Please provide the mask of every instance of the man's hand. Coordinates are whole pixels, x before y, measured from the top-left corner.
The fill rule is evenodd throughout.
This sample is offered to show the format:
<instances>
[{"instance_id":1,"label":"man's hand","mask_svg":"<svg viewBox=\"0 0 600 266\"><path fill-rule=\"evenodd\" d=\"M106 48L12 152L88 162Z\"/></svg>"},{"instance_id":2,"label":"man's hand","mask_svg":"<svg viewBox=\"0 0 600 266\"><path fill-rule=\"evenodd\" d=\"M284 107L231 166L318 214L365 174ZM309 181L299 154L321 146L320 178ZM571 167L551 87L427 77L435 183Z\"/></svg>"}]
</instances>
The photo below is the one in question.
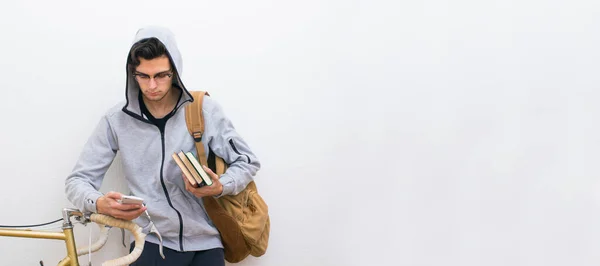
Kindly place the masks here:
<instances>
[{"instance_id":1,"label":"man's hand","mask_svg":"<svg viewBox=\"0 0 600 266\"><path fill-rule=\"evenodd\" d=\"M223 187L219 179L218 175L214 173L211 169L203 165L203 168L207 174L212 178L213 184L209 186L204 186L199 188L193 187L186 177L182 174L186 188L186 190L194 194L196 197L201 198L205 196L214 196L219 195L223 192Z\"/></svg>"},{"instance_id":2,"label":"man's hand","mask_svg":"<svg viewBox=\"0 0 600 266\"><path fill-rule=\"evenodd\" d=\"M119 219L128 220L132 220L140 216L146 209L146 207L138 204L122 204L117 201L121 199L122 195L121 193L111 191L106 194L98 199L96 203L97 211L98 213L108 215Z\"/></svg>"}]
</instances>

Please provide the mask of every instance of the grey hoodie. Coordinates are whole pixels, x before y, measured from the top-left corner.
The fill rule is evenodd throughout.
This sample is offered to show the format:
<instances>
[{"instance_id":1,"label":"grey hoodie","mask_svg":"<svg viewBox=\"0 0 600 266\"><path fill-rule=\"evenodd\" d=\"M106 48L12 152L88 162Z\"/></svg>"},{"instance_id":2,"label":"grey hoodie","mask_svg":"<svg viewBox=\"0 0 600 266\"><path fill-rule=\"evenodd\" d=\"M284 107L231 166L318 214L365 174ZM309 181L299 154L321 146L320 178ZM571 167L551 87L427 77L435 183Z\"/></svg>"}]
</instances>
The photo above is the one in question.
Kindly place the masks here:
<instances>
[{"instance_id":1,"label":"grey hoodie","mask_svg":"<svg viewBox=\"0 0 600 266\"><path fill-rule=\"evenodd\" d=\"M121 156L124 174L132 196L142 197L147 205L148 211L163 238L163 246L180 251L201 250L222 247L219 234L206 213L201 199L186 191L181 171L171 157L174 152L190 151L196 154L193 138L189 134L185 121L185 105L191 103L192 98L182 82L182 59L172 33L167 29L156 27L149 27L138 30L134 42L151 37L156 37L165 45L178 78L176 82L183 92L175 113L166 123L164 134L142 114L138 101L140 90L131 73L127 72L126 100L111 108L100 120L94 132L88 140L71 174L66 178L65 187L67 198L79 209L88 212L96 212L96 201L103 194L98 191L106 172L118 152ZM205 120L205 132L202 138L206 151L210 151L231 164L227 171L219 178L224 187L222 195L238 194L252 180L260 167L260 163L247 144L238 134L218 103L206 95L203 105L203 113ZM143 215L135 220L147 235L150 228L148 219ZM159 243L153 234L146 237L148 242Z\"/></svg>"}]
</instances>

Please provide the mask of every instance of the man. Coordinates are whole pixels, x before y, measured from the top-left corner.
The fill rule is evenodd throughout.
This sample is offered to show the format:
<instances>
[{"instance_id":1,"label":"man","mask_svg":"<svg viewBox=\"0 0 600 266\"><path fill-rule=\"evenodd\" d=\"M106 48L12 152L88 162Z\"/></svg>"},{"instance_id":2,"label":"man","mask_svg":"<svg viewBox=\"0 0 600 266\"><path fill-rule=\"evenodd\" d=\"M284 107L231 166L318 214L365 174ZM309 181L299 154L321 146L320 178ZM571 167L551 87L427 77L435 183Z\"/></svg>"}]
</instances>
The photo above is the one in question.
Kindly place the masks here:
<instances>
[{"instance_id":1,"label":"man","mask_svg":"<svg viewBox=\"0 0 600 266\"><path fill-rule=\"evenodd\" d=\"M169 30L157 27L141 28L137 33L127 59L126 99L108 111L101 119L94 132L87 142L72 172L66 179L66 193L69 200L78 208L84 211L100 213L127 220L134 220L148 235L151 223L143 212L147 209L163 239L165 260L159 256L157 236L149 234L141 256L134 265L224 265L223 247L218 230L214 227L203 206L202 197L217 197L238 193L244 189L260 168L260 163L245 141L240 137L218 104L206 95L203 104L203 115L205 119L205 131L202 138L206 151L211 151L231 164L227 171L219 177L209 169L204 167L213 180L213 185L196 188L191 186L171 157L174 152L191 151L195 154L194 141L187 129L184 106L193 100L182 80L182 59L173 35ZM143 198L147 206L118 203L122 193L110 192L103 195L99 191L104 175L118 152L120 153L125 177L132 195Z\"/></svg>"}]
</instances>

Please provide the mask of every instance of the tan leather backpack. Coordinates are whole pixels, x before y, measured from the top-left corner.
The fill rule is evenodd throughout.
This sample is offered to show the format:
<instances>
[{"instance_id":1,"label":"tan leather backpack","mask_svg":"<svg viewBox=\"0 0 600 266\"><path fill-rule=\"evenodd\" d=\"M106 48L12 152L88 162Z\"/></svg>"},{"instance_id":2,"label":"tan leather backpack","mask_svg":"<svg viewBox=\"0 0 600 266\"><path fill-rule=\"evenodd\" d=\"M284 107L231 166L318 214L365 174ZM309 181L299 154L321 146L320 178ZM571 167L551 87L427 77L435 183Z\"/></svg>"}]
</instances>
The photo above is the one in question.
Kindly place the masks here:
<instances>
[{"instance_id":1,"label":"tan leather backpack","mask_svg":"<svg viewBox=\"0 0 600 266\"><path fill-rule=\"evenodd\" d=\"M252 180L245 189L236 195L226 195L218 198L210 197L203 197L203 202L208 215L221 234L226 261L233 263L240 262L249 255L259 257L266 253L270 230L270 221L268 213L268 206L258 193L256 185ZM203 91L190 91L195 101L185 106L185 114L188 130L194 139L198 157L201 163L208 166L213 172L220 176L227 170L228 164L221 158L210 152L207 157L201 138L204 131L204 119L202 113L203 96L209 94Z\"/></svg>"}]
</instances>

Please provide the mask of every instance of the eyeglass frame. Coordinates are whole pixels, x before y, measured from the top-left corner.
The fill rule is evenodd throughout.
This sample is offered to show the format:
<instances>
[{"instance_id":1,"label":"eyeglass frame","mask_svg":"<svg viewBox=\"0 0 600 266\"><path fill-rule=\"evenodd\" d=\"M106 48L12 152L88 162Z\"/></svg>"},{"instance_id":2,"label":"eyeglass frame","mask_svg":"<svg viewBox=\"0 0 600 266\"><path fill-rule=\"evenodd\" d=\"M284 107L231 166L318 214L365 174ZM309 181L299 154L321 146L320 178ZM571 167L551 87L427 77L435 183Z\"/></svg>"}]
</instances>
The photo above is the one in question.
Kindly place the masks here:
<instances>
[{"instance_id":1,"label":"eyeglass frame","mask_svg":"<svg viewBox=\"0 0 600 266\"><path fill-rule=\"evenodd\" d=\"M132 74L137 81L139 82L148 83L153 79L158 84L163 84L167 82L168 80L172 79L174 75L174 71L171 69L166 71L160 72L150 77L150 75L134 70ZM163 81L159 81L161 80L156 78L160 75L165 75L165 79L167 76L168 78Z\"/></svg>"}]
</instances>

